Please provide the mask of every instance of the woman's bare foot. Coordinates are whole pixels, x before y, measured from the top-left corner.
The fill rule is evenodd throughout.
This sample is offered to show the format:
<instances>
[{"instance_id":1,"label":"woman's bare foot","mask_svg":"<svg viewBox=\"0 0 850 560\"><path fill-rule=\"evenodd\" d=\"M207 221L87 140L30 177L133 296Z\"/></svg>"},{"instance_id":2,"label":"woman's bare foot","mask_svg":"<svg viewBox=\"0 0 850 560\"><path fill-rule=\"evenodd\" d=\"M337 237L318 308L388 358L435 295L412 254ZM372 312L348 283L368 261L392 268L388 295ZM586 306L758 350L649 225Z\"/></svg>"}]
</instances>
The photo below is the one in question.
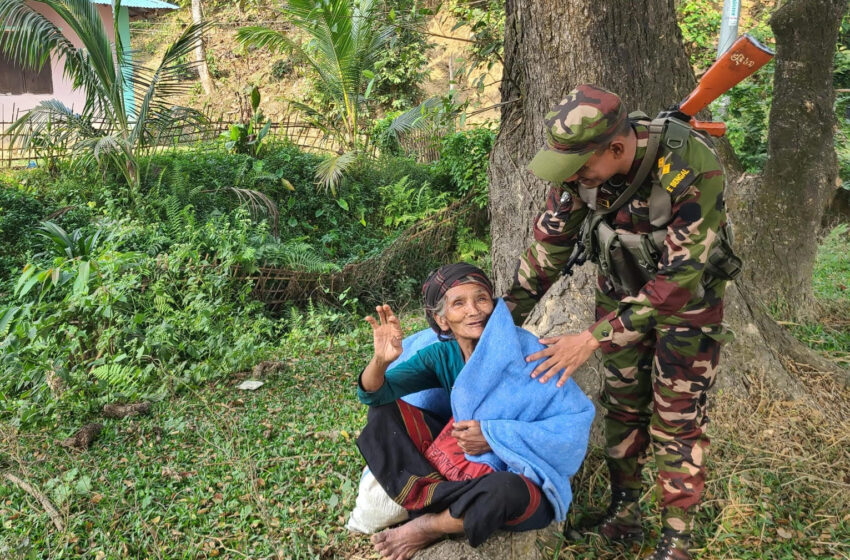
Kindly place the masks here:
<instances>
[{"instance_id":1,"label":"woman's bare foot","mask_svg":"<svg viewBox=\"0 0 850 560\"><path fill-rule=\"evenodd\" d=\"M385 558L389 560L409 560L417 552L447 534L463 532L463 520L451 518L447 510L439 514L427 514L416 518L394 529L386 530L372 536L371 540L378 552Z\"/></svg>"}]
</instances>

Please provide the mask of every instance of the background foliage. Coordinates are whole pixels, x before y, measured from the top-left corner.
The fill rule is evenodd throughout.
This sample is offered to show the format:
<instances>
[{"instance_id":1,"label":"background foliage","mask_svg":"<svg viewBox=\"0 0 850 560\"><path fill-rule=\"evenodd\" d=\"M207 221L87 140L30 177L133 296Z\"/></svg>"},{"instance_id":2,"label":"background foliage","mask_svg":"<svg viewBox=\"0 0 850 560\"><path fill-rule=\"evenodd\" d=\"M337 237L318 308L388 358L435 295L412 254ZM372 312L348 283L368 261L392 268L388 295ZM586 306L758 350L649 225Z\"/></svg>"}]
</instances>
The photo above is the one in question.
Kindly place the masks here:
<instances>
[{"instance_id":1,"label":"background foliage","mask_svg":"<svg viewBox=\"0 0 850 560\"><path fill-rule=\"evenodd\" d=\"M446 142L443 163L424 165L400 156L360 157L353 163L335 199L315 190L313 176L321 158L284 143L268 144L258 157L228 149L223 139L214 145L158 154L141 160L141 204L132 204L123 194L119 175L105 175L94 167L63 165L54 173L38 169L7 173L1 193L0 235L3 240L0 283L0 415L21 426L94 409L109 401L144 398L161 399L176 391L247 368L275 350L281 334L311 327L313 334L344 327L360 313L358 293L341 296L338 308L311 308L305 319L299 311L273 318L250 295L253 283L238 280L238 272L269 264L309 272L329 272L380 253L404 229L475 190L486 197L486 161L493 134L484 130ZM388 277L393 285L372 287L401 301L415 297L420 279L396 275ZM470 239L472 231L459 224L458 239L471 258L480 247ZM460 160L478 158L474 174L461 173ZM256 205L243 192L262 198L266 204ZM82 252L74 248L85 239L91 247ZM55 225L41 226L49 218Z\"/></svg>"},{"instance_id":2,"label":"background foliage","mask_svg":"<svg viewBox=\"0 0 850 560\"><path fill-rule=\"evenodd\" d=\"M137 158L140 196L130 202L120 170L100 167L85 159L39 161L40 167L0 174L0 467L26 472L57 505L69 531L59 536L23 493L0 483L0 557L93 558L184 554L187 546L209 557L244 553L255 557L326 558L373 554L366 539L348 536L341 513L352 507L361 465L353 439L366 417L353 398L354 377L370 354L370 338L362 320L371 298L387 298L398 307L418 308L419 277L405 268L369 293L340 292L332 304L313 302L273 315L251 297L251 285L239 273L268 263L304 272L331 272L381 253L408 226L467 196L478 206L472 220L454 225L457 257L488 267L487 164L496 131L463 123L464 102L446 95L439 101L440 129L451 131L436 139L437 162L422 165L407 157L397 135L388 134L394 118L420 102L427 85L430 12L412 0L382 0L375 16L393 32L356 88L363 143L378 147L379 157L364 150L351 160L333 196L316 189L315 177L322 158L277 140L250 138L268 124L256 106L242 120L244 135ZM792 409L754 391L754 402L721 401L714 425L713 478L695 539L703 554L738 558L847 556L850 528L838 511L846 511L846 451L839 423L810 408ZM824 313L818 324L788 325L801 340L841 362L848 361L848 231L839 225L824 239L813 282ZM729 125L729 137L746 168L756 172L764 163L772 68L766 68L730 92L725 107L714 107ZM471 37L466 70L474 86L501 61L505 5L495 0L450 0L441 5ZM714 60L720 0L676 0L684 39L698 74ZM88 453L70 455L53 443L95 417L102 403L145 398L154 401L155 416L135 421L106 421L101 439ZM596 448L577 479L577 504L605 505L602 453ZM835 107L841 128L836 140L845 186L850 182L849 94L839 93ZM741 28L770 45L770 1L749 2ZM850 89L850 21L845 17L835 59L835 88ZM289 52L268 61L268 80L298 80L306 74ZM592 543L558 543L551 557L611 557L619 553ZM273 373L257 374L268 384L257 393L236 393L234 387L259 363L274 364ZM238 4L239 17L264 17L276 2L247 0ZM318 80L304 97L327 109L334 99ZM206 2L208 13L235 14L230 2ZM837 402L840 391L817 377L812 381ZM425 327L417 312L403 317L408 330ZM651 494L640 500L647 516L658 515ZM214 73L231 71L215 58ZM275 100L264 82L264 105ZM741 428L740 417L756 418Z\"/></svg>"}]
</instances>

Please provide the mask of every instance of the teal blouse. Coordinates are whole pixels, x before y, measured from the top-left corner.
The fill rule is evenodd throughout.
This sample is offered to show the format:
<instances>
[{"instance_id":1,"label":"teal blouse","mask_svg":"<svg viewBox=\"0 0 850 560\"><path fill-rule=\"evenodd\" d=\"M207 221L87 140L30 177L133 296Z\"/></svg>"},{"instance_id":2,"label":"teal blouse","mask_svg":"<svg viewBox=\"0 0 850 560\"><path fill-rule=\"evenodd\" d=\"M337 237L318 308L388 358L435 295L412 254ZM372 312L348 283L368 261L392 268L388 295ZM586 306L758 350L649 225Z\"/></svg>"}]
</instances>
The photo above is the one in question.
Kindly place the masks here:
<instances>
[{"instance_id":1,"label":"teal blouse","mask_svg":"<svg viewBox=\"0 0 850 560\"><path fill-rule=\"evenodd\" d=\"M465 365L461 350L455 339L444 342L434 343L417 352L414 356L389 370L386 374L384 383L377 391L368 392L363 389L360 379L358 379L358 398L362 403L372 406L378 406L390 403L403 396L423 390L442 387L450 393L456 379Z\"/></svg>"}]
</instances>

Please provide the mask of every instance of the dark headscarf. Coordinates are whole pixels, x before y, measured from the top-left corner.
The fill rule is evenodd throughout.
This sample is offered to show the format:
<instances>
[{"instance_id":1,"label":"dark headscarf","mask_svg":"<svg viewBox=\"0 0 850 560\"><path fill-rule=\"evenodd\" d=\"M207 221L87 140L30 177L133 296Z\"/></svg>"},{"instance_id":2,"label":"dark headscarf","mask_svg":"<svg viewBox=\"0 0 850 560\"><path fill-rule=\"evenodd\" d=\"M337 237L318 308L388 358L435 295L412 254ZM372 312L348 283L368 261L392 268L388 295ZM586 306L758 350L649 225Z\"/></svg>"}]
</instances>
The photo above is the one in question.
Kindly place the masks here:
<instances>
[{"instance_id":1,"label":"dark headscarf","mask_svg":"<svg viewBox=\"0 0 850 560\"><path fill-rule=\"evenodd\" d=\"M492 298L493 292L493 286L491 281L481 269L467 263L461 262L440 267L429 274L423 285L422 289L426 318L430 327L443 339L448 339L447 334L443 332L437 324L433 316L433 310L449 289L462 284L471 283L479 284L485 288Z\"/></svg>"}]
</instances>

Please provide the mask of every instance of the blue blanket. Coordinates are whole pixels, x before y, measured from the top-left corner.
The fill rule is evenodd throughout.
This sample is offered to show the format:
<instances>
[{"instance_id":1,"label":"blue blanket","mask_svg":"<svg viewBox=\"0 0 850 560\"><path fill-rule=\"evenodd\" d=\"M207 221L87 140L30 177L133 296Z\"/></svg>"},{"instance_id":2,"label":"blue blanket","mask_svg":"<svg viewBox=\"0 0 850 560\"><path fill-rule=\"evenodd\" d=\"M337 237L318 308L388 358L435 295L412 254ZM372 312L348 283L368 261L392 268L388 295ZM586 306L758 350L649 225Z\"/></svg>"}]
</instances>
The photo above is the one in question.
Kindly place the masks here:
<instances>
[{"instance_id":1,"label":"blue blanket","mask_svg":"<svg viewBox=\"0 0 850 560\"><path fill-rule=\"evenodd\" d=\"M531 378L530 373L539 362L526 363L524 357L543 348L534 334L515 326L504 302L499 299L475 350L456 381L451 396L451 409L455 420L479 419L484 434L493 451L478 456L466 455L470 461L486 463L496 470L522 474L539 485L554 508L556 521L564 521L572 498L570 477L576 473L585 456L591 424L595 413L593 405L574 381L570 380L561 388L556 387L554 378L545 384ZM445 411L446 392L440 389L410 395L404 399L417 406L440 413ZM436 335L430 329L408 337L403 344L404 351L399 362L436 340Z\"/></svg>"}]
</instances>

